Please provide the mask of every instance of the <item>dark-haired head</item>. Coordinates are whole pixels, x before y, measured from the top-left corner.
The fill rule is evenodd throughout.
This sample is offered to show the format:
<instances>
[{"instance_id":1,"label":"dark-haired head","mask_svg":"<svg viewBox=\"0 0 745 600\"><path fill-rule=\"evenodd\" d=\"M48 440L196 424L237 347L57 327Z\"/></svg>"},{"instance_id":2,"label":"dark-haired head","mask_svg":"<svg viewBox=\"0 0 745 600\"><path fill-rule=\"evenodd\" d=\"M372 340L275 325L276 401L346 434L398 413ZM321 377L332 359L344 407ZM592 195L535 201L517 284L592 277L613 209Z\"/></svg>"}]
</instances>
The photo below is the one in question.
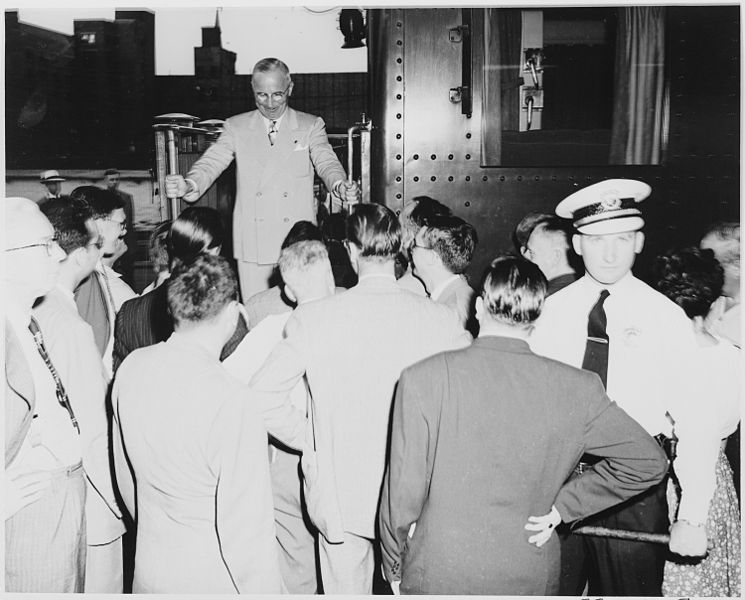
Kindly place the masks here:
<instances>
[{"instance_id":1,"label":"dark-haired head","mask_svg":"<svg viewBox=\"0 0 745 600\"><path fill-rule=\"evenodd\" d=\"M84 202L89 206L94 219L106 219L115 211L119 209L124 210L124 202L117 194L107 189L102 189L96 186L88 185L75 188L70 194L70 198L77 202Z\"/></svg>"},{"instance_id":2,"label":"dark-haired head","mask_svg":"<svg viewBox=\"0 0 745 600\"><path fill-rule=\"evenodd\" d=\"M424 246L431 248L441 260L444 267L453 274L462 274L471 262L478 239L475 229L461 218L453 216L438 216L430 219L417 236L424 242Z\"/></svg>"},{"instance_id":3,"label":"dark-haired head","mask_svg":"<svg viewBox=\"0 0 745 600\"><path fill-rule=\"evenodd\" d=\"M62 196L57 198L52 198L46 201L40 206L41 210L50 221L56 232L58 244L68 255L80 248L86 248L92 243L98 243L98 236L95 225L92 221L92 215L90 207L87 203L74 200L68 196Z\"/></svg>"},{"instance_id":4,"label":"dark-haired head","mask_svg":"<svg viewBox=\"0 0 745 600\"><path fill-rule=\"evenodd\" d=\"M537 212L530 212L525 215L516 226L513 232L513 242L517 251L523 256L527 246L529 238L536 227L557 218L555 215Z\"/></svg>"},{"instance_id":5,"label":"dark-haired head","mask_svg":"<svg viewBox=\"0 0 745 600\"><path fill-rule=\"evenodd\" d=\"M716 258L712 250L691 247L667 253L658 257L655 264L656 286L659 291L682 308L689 318L704 317L708 314L711 304L720 296L724 282L724 270Z\"/></svg>"},{"instance_id":6,"label":"dark-haired head","mask_svg":"<svg viewBox=\"0 0 745 600\"><path fill-rule=\"evenodd\" d=\"M323 237L320 229L312 222L306 220L302 220L296 222L291 228L282 242L281 249L284 249L298 242L305 241L323 241Z\"/></svg>"},{"instance_id":7,"label":"dark-haired head","mask_svg":"<svg viewBox=\"0 0 745 600\"><path fill-rule=\"evenodd\" d=\"M219 213L214 208L193 206L185 209L172 223L168 240L169 253L174 266L178 263L187 263L192 261L201 254L207 252L218 254L223 243L224 237L224 230Z\"/></svg>"},{"instance_id":8,"label":"dark-haired head","mask_svg":"<svg viewBox=\"0 0 745 600\"><path fill-rule=\"evenodd\" d=\"M401 227L395 214L385 206L375 203L362 203L356 205L346 221L346 238L348 243L354 245L359 251L359 259L381 262L393 261L400 248L401 242Z\"/></svg>"},{"instance_id":9,"label":"dark-haired head","mask_svg":"<svg viewBox=\"0 0 745 600\"><path fill-rule=\"evenodd\" d=\"M238 290L237 279L229 262L224 258L208 254L201 254L188 263L180 263L174 269L168 282L167 298L171 314L178 329L214 319L221 313L226 306L238 298Z\"/></svg>"},{"instance_id":10,"label":"dark-haired head","mask_svg":"<svg viewBox=\"0 0 745 600\"><path fill-rule=\"evenodd\" d=\"M536 265L523 258L511 256L503 256L494 260L485 272L481 294L477 302L477 314L481 323L490 320L500 324L524 328L529 327L540 315L546 295L547 282L544 276Z\"/></svg>"},{"instance_id":11,"label":"dark-haired head","mask_svg":"<svg viewBox=\"0 0 745 600\"><path fill-rule=\"evenodd\" d=\"M401 214L400 220L402 231L402 248L406 253L410 253L410 247L413 243L416 235L422 226L427 225L432 218L450 216L452 213L449 207L434 199L428 196L418 196L413 198L404 208Z\"/></svg>"}]
</instances>

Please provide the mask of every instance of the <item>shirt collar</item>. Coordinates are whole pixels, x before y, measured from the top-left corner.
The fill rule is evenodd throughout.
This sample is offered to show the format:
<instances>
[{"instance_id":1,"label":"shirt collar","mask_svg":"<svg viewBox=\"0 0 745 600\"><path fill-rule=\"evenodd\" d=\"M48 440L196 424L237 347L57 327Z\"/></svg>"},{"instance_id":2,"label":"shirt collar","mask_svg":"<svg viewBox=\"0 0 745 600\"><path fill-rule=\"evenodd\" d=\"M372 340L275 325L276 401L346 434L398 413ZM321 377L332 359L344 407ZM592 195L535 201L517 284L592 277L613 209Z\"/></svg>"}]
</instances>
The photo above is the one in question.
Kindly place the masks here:
<instances>
[{"instance_id":1,"label":"shirt collar","mask_svg":"<svg viewBox=\"0 0 745 600\"><path fill-rule=\"evenodd\" d=\"M628 271L620 280L613 284L609 285L605 285L598 282L586 273L581 280L588 289L590 289L599 294L601 290L605 289L609 291L611 296L624 293L632 288L635 279L631 271Z\"/></svg>"},{"instance_id":2,"label":"shirt collar","mask_svg":"<svg viewBox=\"0 0 745 600\"><path fill-rule=\"evenodd\" d=\"M117 272L110 267L106 265L99 261L96 266L96 270L100 273L105 274L109 279L114 278L121 278L121 274Z\"/></svg>"},{"instance_id":3,"label":"shirt collar","mask_svg":"<svg viewBox=\"0 0 745 600\"><path fill-rule=\"evenodd\" d=\"M392 281L396 282L395 275L386 273L371 273L373 274L368 274L358 277L358 283L367 280L375 278L380 278L394 280Z\"/></svg>"},{"instance_id":4,"label":"shirt collar","mask_svg":"<svg viewBox=\"0 0 745 600\"><path fill-rule=\"evenodd\" d=\"M267 132L269 132L271 125L272 119L267 118L263 114L259 113L265 125ZM275 126L278 131L280 130L282 122L287 113L286 109L285 112L278 118L274 120L276 124Z\"/></svg>"},{"instance_id":5,"label":"shirt collar","mask_svg":"<svg viewBox=\"0 0 745 600\"><path fill-rule=\"evenodd\" d=\"M436 286L430 295L430 299L437 301L439 298L447 287L452 283L457 280L460 276L459 274L454 274Z\"/></svg>"},{"instance_id":6,"label":"shirt collar","mask_svg":"<svg viewBox=\"0 0 745 600\"><path fill-rule=\"evenodd\" d=\"M55 288L60 295L60 296L65 298L73 308L74 307L77 309L75 302L74 295L72 291L58 284L57 284Z\"/></svg>"}]
</instances>

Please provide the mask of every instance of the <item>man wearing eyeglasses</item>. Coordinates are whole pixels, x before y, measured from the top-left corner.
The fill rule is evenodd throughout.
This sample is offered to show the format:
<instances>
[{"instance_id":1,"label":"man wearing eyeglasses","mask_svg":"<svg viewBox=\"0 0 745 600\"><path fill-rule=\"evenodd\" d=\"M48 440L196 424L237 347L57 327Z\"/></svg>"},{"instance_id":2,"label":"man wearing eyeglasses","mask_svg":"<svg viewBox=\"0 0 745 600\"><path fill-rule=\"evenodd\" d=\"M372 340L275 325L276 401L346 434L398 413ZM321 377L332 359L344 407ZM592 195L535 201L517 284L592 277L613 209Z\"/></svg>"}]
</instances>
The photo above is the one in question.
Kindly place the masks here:
<instances>
[{"instance_id":1,"label":"man wearing eyeglasses","mask_svg":"<svg viewBox=\"0 0 745 600\"><path fill-rule=\"evenodd\" d=\"M4 203L6 229L4 239L5 268L2 292L5 315L5 504L5 592L82 592L85 562L85 524L83 510L86 490L81 458L80 430L63 384L45 349L44 334L31 312L34 302L55 288L65 254L57 243L53 227L34 202L24 198L5 198Z\"/></svg>"},{"instance_id":2,"label":"man wearing eyeglasses","mask_svg":"<svg viewBox=\"0 0 745 600\"><path fill-rule=\"evenodd\" d=\"M277 262L281 244L293 224L302 220L316 222L316 211L313 192L314 170L337 200L352 203L359 201L360 192L357 185L346 181L346 174L328 141L323 120L319 117L294 110L287 105L294 86L287 65L276 58L265 58L255 64L251 81L257 110L237 115L226 120L221 136L192 167L186 175L169 175L166 179L166 194L169 198L182 197L188 202L196 202L235 158L237 169L237 185L233 224L234 255L238 262L241 291L244 300L269 287L268 281Z\"/></svg>"},{"instance_id":3,"label":"man wearing eyeglasses","mask_svg":"<svg viewBox=\"0 0 745 600\"><path fill-rule=\"evenodd\" d=\"M113 269L113 264L127 247L123 240L127 230L127 223L123 204L120 198L109 191L92 186L81 186L72 192L71 197L86 203L90 207L95 225L101 238L101 257L92 274L75 289L75 299L81 316L93 329L97 345L110 378L113 373L113 335L116 314L123 303L137 295L121 278L120 274Z\"/></svg>"},{"instance_id":4,"label":"man wearing eyeglasses","mask_svg":"<svg viewBox=\"0 0 745 600\"><path fill-rule=\"evenodd\" d=\"M125 251L118 260L118 269L122 274L123 278L129 286L134 286L134 267L136 246L137 242L134 227L134 213L133 198L131 194L125 192L120 189L121 174L117 169L113 168L105 169L103 182L107 190L116 195L122 200L126 220L129 226L123 240L126 247Z\"/></svg>"},{"instance_id":5,"label":"man wearing eyeglasses","mask_svg":"<svg viewBox=\"0 0 745 600\"><path fill-rule=\"evenodd\" d=\"M62 262L57 284L33 310L43 332L47 350L69 395L72 408L79 422L82 460L87 483L85 507L87 549L84 591L90 593L123 593L123 562L121 540L124 530L121 513L115 499L109 461L109 439L105 404L108 380L101 357L95 343L92 329L79 314L72 294L80 282L91 274L99 260L103 243L88 206L65 197L47 201L41 208L54 227L60 246L68 255Z\"/></svg>"}]
</instances>

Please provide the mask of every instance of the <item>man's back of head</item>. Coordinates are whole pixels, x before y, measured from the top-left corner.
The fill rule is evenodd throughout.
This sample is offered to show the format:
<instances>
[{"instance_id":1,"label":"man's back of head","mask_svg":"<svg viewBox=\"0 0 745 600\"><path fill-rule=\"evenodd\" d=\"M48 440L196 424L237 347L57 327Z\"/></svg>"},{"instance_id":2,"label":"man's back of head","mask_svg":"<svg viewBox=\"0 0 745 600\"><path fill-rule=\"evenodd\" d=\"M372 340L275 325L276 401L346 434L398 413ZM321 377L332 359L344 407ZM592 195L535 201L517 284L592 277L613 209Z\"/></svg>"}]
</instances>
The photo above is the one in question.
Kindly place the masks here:
<instances>
[{"instance_id":1,"label":"man's back of head","mask_svg":"<svg viewBox=\"0 0 745 600\"><path fill-rule=\"evenodd\" d=\"M176 329L187 329L194 326L207 324L218 318L229 304L237 301L238 293L237 280L232 268L227 260L221 257L208 254L201 254L189 263L176 265L168 284L168 303Z\"/></svg>"},{"instance_id":2,"label":"man's back of head","mask_svg":"<svg viewBox=\"0 0 745 600\"><path fill-rule=\"evenodd\" d=\"M346 220L346 237L348 245L353 245L357 251L356 256L362 261L384 263L391 262L391 267L401 245L401 228L398 220L393 212L385 206L375 203L357 204Z\"/></svg>"},{"instance_id":3,"label":"man's back of head","mask_svg":"<svg viewBox=\"0 0 745 600\"><path fill-rule=\"evenodd\" d=\"M285 291L288 297L300 304L333 294L335 286L328 253L324 243L317 240L308 240L292 244L282 250L278 262L281 275L285 285Z\"/></svg>"}]
</instances>

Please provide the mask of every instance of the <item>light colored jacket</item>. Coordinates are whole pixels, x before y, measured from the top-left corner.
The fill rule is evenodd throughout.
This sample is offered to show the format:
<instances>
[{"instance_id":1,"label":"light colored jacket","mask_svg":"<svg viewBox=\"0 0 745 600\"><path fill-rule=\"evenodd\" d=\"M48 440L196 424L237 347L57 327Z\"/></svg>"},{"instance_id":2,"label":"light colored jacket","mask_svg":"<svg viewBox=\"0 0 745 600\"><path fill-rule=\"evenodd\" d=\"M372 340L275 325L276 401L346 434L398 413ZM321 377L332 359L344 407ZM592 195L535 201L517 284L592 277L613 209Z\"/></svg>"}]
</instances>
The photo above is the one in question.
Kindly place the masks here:
<instances>
[{"instance_id":1,"label":"light colored jacket","mask_svg":"<svg viewBox=\"0 0 745 600\"><path fill-rule=\"evenodd\" d=\"M92 329L78 313L72 296L68 299L63 296L63 292L56 288L44 297L33 311L43 333L45 346L63 384L80 427L81 454L87 481L87 489L85 510L87 543L93 545L109 543L122 535L125 529L115 497L109 459L109 445L108 424L105 405L108 380L101 357L96 346Z\"/></svg>"},{"instance_id":2,"label":"light colored jacket","mask_svg":"<svg viewBox=\"0 0 745 600\"><path fill-rule=\"evenodd\" d=\"M328 141L323 120L319 117L288 108L283 118L274 145L270 145L264 120L258 111L243 113L228 119L219 138L192 167L185 177L196 184L200 193L204 193L235 158L236 164L236 200L233 218L234 257L239 260L263 264L273 264L277 262L282 242L292 226L299 220L316 221L313 189L314 169L329 190L338 181L346 178L344 170Z\"/></svg>"},{"instance_id":3,"label":"light colored jacket","mask_svg":"<svg viewBox=\"0 0 745 600\"><path fill-rule=\"evenodd\" d=\"M400 288L393 277L369 277L349 290L324 299L301 305L294 312L285 329L285 337L252 380L251 387L266 392L289 392L305 373L311 391L315 438L318 481L327 487L317 494L325 500L317 504L308 498L309 515L315 524L323 523L322 533L328 537L343 531L370 538L375 537L375 518L384 470L389 416L395 387L403 368L437 352L468 345L471 339L450 309Z\"/></svg>"}]
</instances>

